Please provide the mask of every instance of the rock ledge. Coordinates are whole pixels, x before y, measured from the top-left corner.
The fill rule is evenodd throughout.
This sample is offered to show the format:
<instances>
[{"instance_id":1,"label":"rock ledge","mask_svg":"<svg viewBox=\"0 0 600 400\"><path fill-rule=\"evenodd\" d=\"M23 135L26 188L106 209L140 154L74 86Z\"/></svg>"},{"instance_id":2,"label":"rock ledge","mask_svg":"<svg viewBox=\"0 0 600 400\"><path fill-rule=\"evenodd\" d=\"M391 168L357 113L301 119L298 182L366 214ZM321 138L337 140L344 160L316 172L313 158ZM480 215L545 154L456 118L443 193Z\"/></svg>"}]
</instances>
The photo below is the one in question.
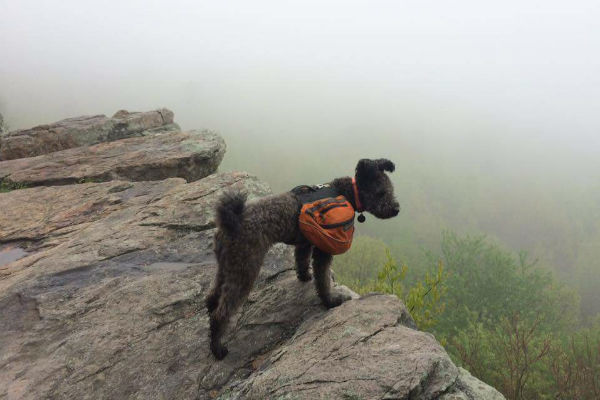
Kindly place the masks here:
<instances>
[{"instance_id":1,"label":"rock ledge","mask_svg":"<svg viewBox=\"0 0 600 400\"><path fill-rule=\"evenodd\" d=\"M27 157L31 157L75 147L84 146L136 136L140 136L162 130L179 130L178 126L173 122L173 111L163 108L158 110L146 112L129 112L125 110L118 111L112 118L108 118L104 115L84 116L65 119L48 125L41 125L33 128L13 131L0 137L0 161Z\"/></svg>"},{"instance_id":2,"label":"rock ledge","mask_svg":"<svg viewBox=\"0 0 600 400\"><path fill-rule=\"evenodd\" d=\"M231 353L219 363L211 355L208 342L208 317L203 304L217 269L213 249L215 203L224 191L233 189L247 192L250 200L270 194L269 188L255 177L243 172L215 173L226 147L221 136L205 131L165 131L142 137L122 138L104 143L76 147L34 157L0 161L0 179L33 187L0 194L0 399L385 399L500 400L504 398L496 391L455 366L431 334L418 331L405 306L396 297L376 294L353 299L330 311L321 305L312 284L296 280L292 249L278 244L270 251L249 299L231 322L226 341ZM58 131L60 126L83 124L91 129L122 121L128 132L146 130L156 122L172 124L172 116L159 110L150 116L119 111L108 124L103 116L62 121L52 128L33 128L40 132ZM9 137L36 137L20 134Z\"/></svg>"}]
</instances>

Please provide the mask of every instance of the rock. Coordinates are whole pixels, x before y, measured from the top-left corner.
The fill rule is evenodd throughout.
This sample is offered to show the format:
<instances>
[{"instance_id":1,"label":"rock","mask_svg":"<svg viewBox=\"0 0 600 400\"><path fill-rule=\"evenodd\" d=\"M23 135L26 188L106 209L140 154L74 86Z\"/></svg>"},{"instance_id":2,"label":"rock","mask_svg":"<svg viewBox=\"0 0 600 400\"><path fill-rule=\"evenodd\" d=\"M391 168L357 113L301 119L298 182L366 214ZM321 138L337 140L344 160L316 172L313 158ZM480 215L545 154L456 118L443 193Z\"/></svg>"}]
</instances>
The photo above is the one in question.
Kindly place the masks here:
<instances>
[{"instance_id":1,"label":"rock","mask_svg":"<svg viewBox=\"0 0 600 400\"><path fill-rule=\"evenodd\" d=\"M466 370L462 368L459 368L459 375L452 389L442 396L441 395L440 400L503 400L504 398L501 393L492 387L482 382L474 377Z\"/></svg>"},{"instance_id":2,"label":"rock","mask_svg":"<svg viewBox=\"0 0 600 400\"><path fill-rule=\"evenodd\" d=\"M108 118L104 115L86 116L65 119L48 125L42 125L27 129L14 131L0 137L0 161L28 157L32 157L75 147L84 146L152 133L157 129L168 130L179 130L178 126L173 122L173 111L163 108L158 110L146 112L130 112L123 110L116 113L112 118Z\"/></svg>"},{"instance_id":3,"label":"rock","mask_svg":"<svg viewBox=\"0 0 600 400\"><path fill-rule=\"evenodd\" d=\"M249 399L282 398L293 396L304 399L354 398L400 399L436 398L452 386L458 375L458 370L452 363L446 353L433 336L402 325L402 321L407 319L408 311L396 297L383 295L372 295L354 301L350 301L328 312L317 315L301 324L293 337L272 354L258 371L232 392L232 398Z\"/></svg>"},{"instance_id":4,"label":"rock","mask_svg":"<svg viewBox=\"0 0 600 400\"><path fill-rule=\"evenodd\" d=\"M359 299L360 295L344 285L336 285L337 289L338 292L352 299Z\"/></svg>"},{"instance_id":5,"label":"rock","mask_svg":"<svg viewBox=\"0 0 600 400\"><path fill-rule=\"evenodd\" d=\"M137 181L159 180L174 177L181 177L189 181L197 180L214 172L223 158L225 150L225 143L219 135L206 131L189 131L185 132L170 132L144 137L123 139L91 146L73 148L35 157L4 161L0 161L0 181L30 186L70 184L85 181L128 180Z\"/></svg>"},{"instance_id":6,"label":"rock","mask_svg":"<svg viewBox=\"0 0 600 400\"><path fill-rule=\"evenodd\" d=\"M134 394L148 398L189 398L197 396L200 377L209 365L209 352L206 341L206 318L201 302L215 274L212 246L214 202L223 188L234 186L248 190L255 196L268 193L266 186L246 174L221 174L189 184L180 179L157 182L116 182L30 189L0 194L0 208L12 207L25 196L40 196L39 203L21 205L20 214L32 213L43 226L44 220L53 219L48 228L28 226L19 231L17 219L0 235L0 242L15 241L19 237L37 240L28 256L0 268L0 397L17 398L122 398ZM50 200L60 188L67 199L76 199L83 189L87 192L86 199L68 203L55 196L52 207L41 209L43 199ZM288 269L289 252L275 251L266 263ZM276 337L280 327L271 329ZM247 361L240 358L238 368Z\"/></svg>"},{"instance_id":7,"label":"rock","mask_svg":"<svg viewBox=\"0 0 600 400\"><path fill-rule=\"evenodd\" d=\"M3 211L0 215L0 241L9 243L20 242L36 247L44 246L48 243L67 239L68 233L77 231L93 222L106 217L112 213L132 206L145 204L162 197L172 189L185 183L185 179L174 178L161 181L136 182L113 181L99 184L89 183L68 186L40 187L18 190L0 195L0 207Z\"/></svg>"},{"instance_id":8,"label":"rock","mask_svg":"<svg viewBox=\"0 0 600 400\"><path fill-rule=\"evenodd\" d=\"M88 399L141 398L147 399L346 398L478 399L477 395L494 391L454 365L432 335L409 328L415 325L403 304L395 296L367 295L327 311L320 303L312 284L298 281L295 275L292 249L279 244L270 251L251 296L232 321L226 340L231 353L220 363L213 358L208 347L208 319L203 302L217 270L211 244L214 232L214 205L220 194L233 187L250 193L250 199L270 193L267 186L246 173L220 173L189 183L179 178L148 182L117 181L50 187L37 187L0 194L0 219L0 243L21 246L28 254L0 267L0 398L15 399L67 398Z\"/></svg>"}]
</instances>

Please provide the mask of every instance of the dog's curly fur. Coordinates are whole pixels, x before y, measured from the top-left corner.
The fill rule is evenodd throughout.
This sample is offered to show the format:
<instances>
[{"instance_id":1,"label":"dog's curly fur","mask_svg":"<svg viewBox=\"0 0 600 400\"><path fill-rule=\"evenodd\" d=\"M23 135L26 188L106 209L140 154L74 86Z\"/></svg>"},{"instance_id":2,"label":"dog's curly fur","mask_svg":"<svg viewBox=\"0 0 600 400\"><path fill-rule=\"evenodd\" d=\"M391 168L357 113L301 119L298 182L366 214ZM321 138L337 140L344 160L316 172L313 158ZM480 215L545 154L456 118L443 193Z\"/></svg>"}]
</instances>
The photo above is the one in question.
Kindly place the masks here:
<instances>
[{"instance_id":1,"label":"dog's curly fur","mask_svg":"<svg viewBox=\"0 0 600 400\"><path fill-rule=\"evenodd\" d=\"M295 246L296 267L298 279L302 281L309 281L312 277L309 271L310 259L312 254L316 290L323 304L329 308L336 307L349 298L340 294L332 294L330 290L330 265L333 257L310 244L301 234L298 224L299 213L302 203L294 193L290 192L263 198L256 201L247 203L245 194L230 191L222 196L217 205L217 223L218 229L215 235L215 252L218 263L218 270L212 290L205 301L210 317L210 346L215 357L222 360L229 352L221 342L222 337L231 316L248 296L268 250L274 243L281 242ZM362 158L357 165L355 174L359 195L359 199L364 209L379 218L390 218L399 214L399 204L395 198L392 184L385 171L393 172L396 166L388 159L371 160ZM351 177L344 177L333 180L330 184L338 193L344 195L356 209Z\"/></svg>"}]
</instances>

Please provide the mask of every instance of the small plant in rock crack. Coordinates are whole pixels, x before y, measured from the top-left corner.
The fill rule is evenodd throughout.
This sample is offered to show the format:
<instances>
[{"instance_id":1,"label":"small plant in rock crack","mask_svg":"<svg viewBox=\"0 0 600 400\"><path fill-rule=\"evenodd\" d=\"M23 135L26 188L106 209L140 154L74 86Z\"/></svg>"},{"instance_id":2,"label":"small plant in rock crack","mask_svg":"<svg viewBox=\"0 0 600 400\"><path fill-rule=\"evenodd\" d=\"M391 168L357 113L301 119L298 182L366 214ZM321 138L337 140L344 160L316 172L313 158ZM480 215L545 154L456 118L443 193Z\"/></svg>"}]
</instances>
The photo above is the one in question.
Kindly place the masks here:
<instances>
[{"instance_id":1,"label":"small plant in rock crack","mask_svg":"<svg viewBox=\"0 0 600 400\"><path fill-rule=\"evenodd\" d=\"M6 180L0 180L0 193L4 193L16 190L27 188L27 185L26 185L22 183L16 183Z\"/></svg>"}]
</instances>

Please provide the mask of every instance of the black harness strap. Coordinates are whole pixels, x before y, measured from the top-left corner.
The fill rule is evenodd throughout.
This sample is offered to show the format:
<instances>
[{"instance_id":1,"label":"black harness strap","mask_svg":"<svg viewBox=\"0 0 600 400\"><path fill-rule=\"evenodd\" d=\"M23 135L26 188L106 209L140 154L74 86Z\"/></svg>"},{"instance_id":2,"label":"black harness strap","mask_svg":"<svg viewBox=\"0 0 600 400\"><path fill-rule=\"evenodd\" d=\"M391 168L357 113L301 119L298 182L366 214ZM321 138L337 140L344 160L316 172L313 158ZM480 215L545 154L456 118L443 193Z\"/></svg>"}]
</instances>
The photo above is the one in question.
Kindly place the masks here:
<instances>
[{"instance_id":1,"label":"black harness strap","mask_svg":"<svg viewBox=\"0 0 600 400\"><path fill-rule=\"evenodd\" d=\"M310 203L321 199L330 197L335 198L340 194L334 189L328 185L315 185L311 186L307 185L301 185L292 189L291 192L295 194L298 197L302 204Z\"/></svg>"}]
</instances>

